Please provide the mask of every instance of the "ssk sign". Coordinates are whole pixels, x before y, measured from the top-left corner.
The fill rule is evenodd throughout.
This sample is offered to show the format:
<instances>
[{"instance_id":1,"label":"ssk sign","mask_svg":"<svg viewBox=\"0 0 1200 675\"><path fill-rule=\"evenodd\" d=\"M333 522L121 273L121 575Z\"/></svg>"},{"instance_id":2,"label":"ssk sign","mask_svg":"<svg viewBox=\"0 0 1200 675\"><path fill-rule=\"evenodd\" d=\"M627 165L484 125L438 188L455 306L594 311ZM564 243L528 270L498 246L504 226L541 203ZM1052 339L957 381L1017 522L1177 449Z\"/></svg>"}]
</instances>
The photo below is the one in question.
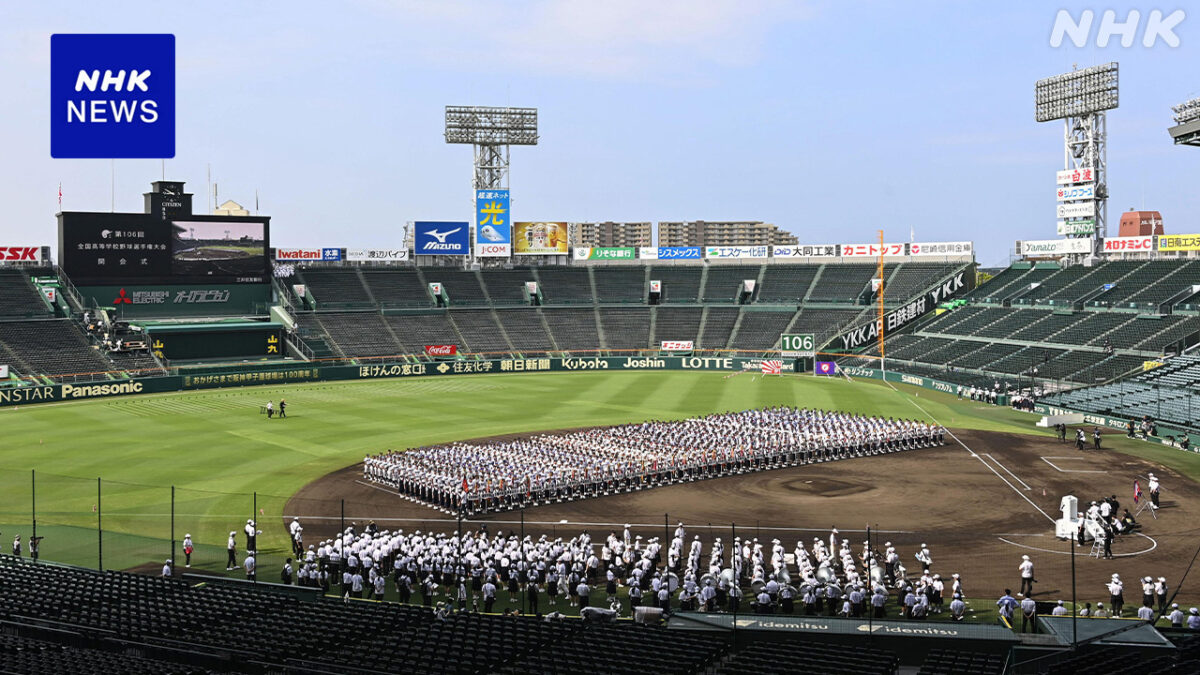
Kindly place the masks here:
<instances>
[{"instance_id":1,"label":"ssk sign","mask_svg":"<svg viewBox=\"0 0 1200 675\"><path fill-rule=\"evenodd\" d=\"M457 345L425 345L424 350L426 355L437 357L449 357L457 354Z\"/></svg>"},{"instance_id":2,"label":"ssk sign","mask_svg":"<svg viewBox=\"0 0 1200 675\"><path fill-rule=\"evenodd\" d=\"M9 261L20 261L39 262L41 259L41 248L32 246L0 246L0 260Z\"/></svg>"},{"instance_id":3,"label":"ssk sign","mask_svg":"<svg viewBox=\"0 0 1200 675\"><path fill-rule=\"evenodd\" d=\"M55 158L173 158L175 154L175 36L170 34L56 34L51 36L51 116L51 155Z\"/></svg>"}]
</instances>

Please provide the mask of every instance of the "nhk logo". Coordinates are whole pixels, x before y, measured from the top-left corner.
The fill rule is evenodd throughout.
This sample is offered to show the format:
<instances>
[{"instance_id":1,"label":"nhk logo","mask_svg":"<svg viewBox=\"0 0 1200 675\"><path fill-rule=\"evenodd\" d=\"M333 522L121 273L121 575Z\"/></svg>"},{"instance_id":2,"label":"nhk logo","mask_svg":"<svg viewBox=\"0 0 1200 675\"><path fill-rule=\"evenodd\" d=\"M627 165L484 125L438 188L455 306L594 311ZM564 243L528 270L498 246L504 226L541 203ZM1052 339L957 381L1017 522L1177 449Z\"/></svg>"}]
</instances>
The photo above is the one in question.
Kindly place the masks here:
<instances>
[{"instance_id":1,"label":"nhk logo","mask_svg":"<svg viewBox=\"0 0 1200 675\"><path fill-rule=\"evenodd\" d=\"M57 34L51 37L51 156L57 158L170 158L175 156L175 37L169 34Z\"/></svg>"}]
</instances>

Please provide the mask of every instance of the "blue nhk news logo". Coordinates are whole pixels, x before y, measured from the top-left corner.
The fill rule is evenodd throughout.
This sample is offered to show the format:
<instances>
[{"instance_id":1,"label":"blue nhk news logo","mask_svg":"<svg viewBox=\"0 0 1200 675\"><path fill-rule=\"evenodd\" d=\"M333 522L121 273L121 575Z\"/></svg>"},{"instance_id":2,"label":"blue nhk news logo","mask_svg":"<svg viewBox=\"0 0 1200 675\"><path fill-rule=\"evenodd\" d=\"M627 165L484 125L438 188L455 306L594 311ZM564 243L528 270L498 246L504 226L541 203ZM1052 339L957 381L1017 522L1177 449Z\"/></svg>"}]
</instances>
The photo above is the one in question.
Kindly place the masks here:
<instances>
[{"instance_id":1,"label":"blue nhk news logo","mask_svg":"<svg viewBox=\"0 0 1200 675\"><path fill-rule=\"evenodd\" d=\"M53 34L51 39L51 155L55 158L171 158L175 156L175 36L170 34Z\"/></svg>"}]
</instances>

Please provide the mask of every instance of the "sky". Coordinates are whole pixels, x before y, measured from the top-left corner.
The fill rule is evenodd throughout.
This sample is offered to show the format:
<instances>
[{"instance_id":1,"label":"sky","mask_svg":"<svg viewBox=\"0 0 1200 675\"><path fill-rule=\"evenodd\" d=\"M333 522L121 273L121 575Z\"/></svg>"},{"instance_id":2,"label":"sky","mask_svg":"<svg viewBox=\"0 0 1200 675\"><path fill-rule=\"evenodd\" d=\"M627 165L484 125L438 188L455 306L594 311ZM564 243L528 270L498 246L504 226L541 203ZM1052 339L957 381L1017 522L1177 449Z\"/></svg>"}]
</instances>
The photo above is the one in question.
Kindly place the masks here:
<instances>
[{"instance_id":1,"label":"sky","mask_svg":"<svg viewBox=\"0 0 1200 675\"><path fill-rule=\"evenodd\" d=\"M1111 235L1122 211L1132 207L1161 210L1168 233L1200 233L1200 149L1171 145L1171 106L1200 94L1200 5L1144 3L794 0L516 0L352 0L337 2L11 2L0 7L0 245L55 245L59 183L63 210L140 212L151 180L184 180L204 205L209 171L220 196L272 217L272 245L396 248L407 221L472 219L471 147L443 142L444 105L538 107L540 144L512 149L510 182L515 220L576 221L761 220L777 224L807 244L876 242L881 228L890 241L974 241L981 265L1005 265L1015 240L1055 238L1055 171L1063 167L1062 122L1034 122L1034 81L1072 69L1117 60L1121 71L1121 105L1107 116ZM49 54L51 33L175 33L177 56L177 155L169 160L72 160L50 158ZM1051 30L1059 10L1142 14L1134 45L1098 44L1050 46ZM1143 46L1141 29L1155 10L1191 12L1174 30L1180 45Z\"/></svg>"}]
</instances>

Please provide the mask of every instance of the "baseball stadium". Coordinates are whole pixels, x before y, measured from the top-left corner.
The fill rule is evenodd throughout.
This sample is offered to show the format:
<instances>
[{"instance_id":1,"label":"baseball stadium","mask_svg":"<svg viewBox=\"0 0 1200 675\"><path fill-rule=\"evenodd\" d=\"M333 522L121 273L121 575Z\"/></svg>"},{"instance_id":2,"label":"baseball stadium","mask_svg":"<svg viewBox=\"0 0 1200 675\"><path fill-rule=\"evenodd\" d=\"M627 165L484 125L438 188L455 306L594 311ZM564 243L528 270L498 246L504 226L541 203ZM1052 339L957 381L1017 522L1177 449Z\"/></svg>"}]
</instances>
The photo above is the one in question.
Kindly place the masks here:
<instances>
[{"instance_id":1,"label":"baseball stadium","mask_svg":"<svg viewBox=\"0 0 1200 675\"><path fill-rule=\"evenodd\" d=\"M1056 173L1056 239L1043 224L1011 228L1019 238L996 265L986 225L919 240L906 214L867 230L757 221L600 222L538 212L516 203L510 182L510 148L543 145L562 108L433 105L446 145L472 146L471 217L448 201L438 221L399 214L364 247L347 226L324 225L315 246L295 234L291 204L277 217L218 198L217 186L171 179L177 150L129 152L72 149L84 138L51 128L53 160L154 158L143 209L118 209L117 160L83 180L103 184L107 203L65 203L5 232L0 262L0 673L789 673L968 674L1200 672L1200 450L1200 234L1185 234L1196 213L1171 213L1172 232L1156 209L1109 210L1108 114L1158 115L1144 100L1119 101L1119 63L1098 59L1034 82L1035 123L1065 131L1037 160ZM1200 98L1162 113L1174 154L1200 143ZM138 37L54 34L51 86L73 38ZM72 61L78 95L101 76ZM430 171L425 190L456 180ZM1133 77L1188 94L1135 68Z\"/></svg>"}]
</instances>

